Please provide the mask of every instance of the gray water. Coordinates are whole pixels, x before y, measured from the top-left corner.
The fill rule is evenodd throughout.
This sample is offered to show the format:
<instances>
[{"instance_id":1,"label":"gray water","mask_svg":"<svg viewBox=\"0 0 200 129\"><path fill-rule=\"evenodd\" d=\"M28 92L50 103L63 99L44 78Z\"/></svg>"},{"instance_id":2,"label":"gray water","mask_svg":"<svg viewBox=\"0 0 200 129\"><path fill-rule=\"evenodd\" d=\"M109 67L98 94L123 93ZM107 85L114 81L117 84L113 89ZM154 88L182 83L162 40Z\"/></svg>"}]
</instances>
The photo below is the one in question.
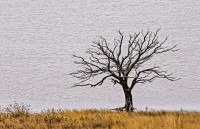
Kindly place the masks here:
<instances>
[{"instance_id":1,"label":"gray water","mask_svg":"<svg viewBox=\"0 0 200 129\"><path fill-rule=\"evenodd\" d=\"M76 79L67 75L75 69L71 54L83 55L85 51L97 36L102 35L111 42L115 38L117 38L117 30L121 29L126 35L143 30L150 30L154 31L161 27L160 35L160 39L170 36L166 44L170 46L177 44L179 51L174 53L169 53L159 57L155 61L169 71L174 73L174 76L182 78L181 80L175 82L171 82L164 80L157 80L152 83L147 83L143 85L137 85L133 91L134 106L139 109L145 109L145 107L156 109L178 110L182 109L189 110L200 110L200 75L200 11L200 0L194 0L124 0L123 1L117 0L110 1L102 0L1 0L0 3L0 102L1 108L5 107L15 102L31 105L31 109L35 111L40 111L52 108L56 109L61 108L61 109L110 108L120 107L124 105L124 96L121 87L117 85L113 87L111 83L107 82L102 86L94 88L87 87L71 88Z\"/></svg>"}]
</instances>

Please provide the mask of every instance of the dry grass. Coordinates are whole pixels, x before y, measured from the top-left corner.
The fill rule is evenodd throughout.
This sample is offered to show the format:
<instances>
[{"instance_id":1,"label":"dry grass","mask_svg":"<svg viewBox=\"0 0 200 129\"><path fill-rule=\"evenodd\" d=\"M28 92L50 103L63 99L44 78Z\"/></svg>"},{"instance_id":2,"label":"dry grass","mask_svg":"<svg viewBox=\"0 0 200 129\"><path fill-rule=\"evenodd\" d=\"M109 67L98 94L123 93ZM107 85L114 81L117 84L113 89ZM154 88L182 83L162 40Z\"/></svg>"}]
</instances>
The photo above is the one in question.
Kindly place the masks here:
<instances>
[{"instance_id":1,"label":"dry grass","mask_svg":"<svg viewBox=\"0 0 200 129\"><path fill-rule=\"evenodd\" d=\"M106 110L87 110L79 111L75 110L71 111L57 111L53 110L40 113L34 114L29 113L29 111L24 105L17 105L12 106L12 105L8 108L0 112L0 129L200 129L200 112L183 112L185 111L175 112L160 111L154 112L150 111L142 112L143 111L137 112L114 112Z\"/></svg>"}]
</instances>

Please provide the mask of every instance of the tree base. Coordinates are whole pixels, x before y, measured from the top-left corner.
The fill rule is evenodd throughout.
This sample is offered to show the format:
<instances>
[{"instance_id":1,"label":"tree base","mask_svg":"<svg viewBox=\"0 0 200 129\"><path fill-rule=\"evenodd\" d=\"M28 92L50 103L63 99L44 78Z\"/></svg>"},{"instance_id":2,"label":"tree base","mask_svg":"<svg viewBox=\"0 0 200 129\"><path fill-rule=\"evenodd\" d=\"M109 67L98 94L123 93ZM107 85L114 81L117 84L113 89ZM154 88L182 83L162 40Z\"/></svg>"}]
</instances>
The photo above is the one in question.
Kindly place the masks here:
<instances>
[{"instance_id":1,"label":"tree base","mask_svg":"<svg viewBox=\"0 0 200 129\"><path fill-rule=\"evenodd\" d=\"M111 109L113 111L130 111L131 112L135 110L137 108L132 107L132 108L127 109L125 105L124 107L122 107Z\"/></svg>"}]
</instances>

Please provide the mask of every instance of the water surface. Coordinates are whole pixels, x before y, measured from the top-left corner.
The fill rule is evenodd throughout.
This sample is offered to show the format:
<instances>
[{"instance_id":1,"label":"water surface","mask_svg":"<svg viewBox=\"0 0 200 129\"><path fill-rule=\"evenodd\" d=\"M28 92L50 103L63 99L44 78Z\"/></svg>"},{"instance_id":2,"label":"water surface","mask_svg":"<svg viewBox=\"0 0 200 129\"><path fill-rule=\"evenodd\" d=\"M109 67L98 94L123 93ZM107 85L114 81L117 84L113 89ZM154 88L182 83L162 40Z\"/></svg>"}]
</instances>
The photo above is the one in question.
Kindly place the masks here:
<instances>
[{"instance_id":1,"label":"water surface","mask_svg":"<svg viewBox=\"0 0 200 129\"><path fill-rule=\"evenodd\" d=\"M200 2L197 0L184 1L178 0L170 0L166 1L162 0L125 0L121 1L117 0L112 1L98 0L39 0L2 0L0 3L0 61L0 104L2 108L14 102L23 103L31 105L32 110L39 111L46 109L53 108L70 109L74 108L78 109L89 108L110 108L119 107L124 105L124 97L121 87L117 85L113 87L111 83L107 82L102 87L92 88L87 87L81 88L71 88L72 84L77 80L67 75L75 69L72 58L72 54L82 55L91 43L97 36L102 35L111 42L118 36L116 30L120 29L127 35L142 30L149 29L153 31L161 27L160 36L161 39L169 36L167 43L169 45L178 45L179 51L175 53L171 53L161 56L155 60L157 64L161 64L164 68L174 73L174 76L183 78L175 82L171 82L163 80L157 80L153 83L136 86L133 92L134 104L136 108L141 109L147 107L155 109L173 109L178 110L182 108L187 110L191 109L196 110L200 110L200 75L200 23Z\"/></svg>"}]
</instances>

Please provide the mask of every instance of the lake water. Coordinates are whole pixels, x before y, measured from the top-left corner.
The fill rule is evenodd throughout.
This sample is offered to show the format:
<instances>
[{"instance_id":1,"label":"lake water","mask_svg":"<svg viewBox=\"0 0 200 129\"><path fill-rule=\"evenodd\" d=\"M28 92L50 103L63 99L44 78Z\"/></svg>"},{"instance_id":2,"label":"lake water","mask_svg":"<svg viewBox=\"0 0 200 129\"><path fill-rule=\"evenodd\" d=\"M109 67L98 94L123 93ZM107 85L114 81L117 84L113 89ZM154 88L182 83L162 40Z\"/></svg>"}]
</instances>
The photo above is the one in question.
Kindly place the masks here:
<instances>
[{"instance_id":1,"label":"lake water","mask_svg":"<svg viewBox=\"0 0 200 129\"><path fill-rule=\"evenodd\" d=\"M71 88L72 84L78 80L68 75L71 72L76 69L73 62L72 54L83 55L85 51L96 37L100 35L104 36L110 42L117 37L117 30L121 29L126 35L143 30L150 30L154 31L161 27L160 36L161 39L169 36L167 43L169 46L177 44L179 51L174 53L169 53L155 59L156 63L161 65L163 68L173 72L175 76L182 79L175 82L171 82L164 80L157 80L152 83L147 83L143 85L137 85L133 91L134 106L139 109L145 109L145 107L156 109L181 110L179 109L194 110L200 109L200 46L200 0L190 0L186 1L180 0L122 0L124 1L116 0L112 1L100 0L7 0L0 0L0 17L0 101L1 109L15 102L31 105L31 110L38 111L54 108L69 109L104 108L108 109L123 106L124 104L124 95L121 87L117 85L113 87L111 83L107 82L102 86L94 88L87 87Z\"/></svg>"}]
</instances>

